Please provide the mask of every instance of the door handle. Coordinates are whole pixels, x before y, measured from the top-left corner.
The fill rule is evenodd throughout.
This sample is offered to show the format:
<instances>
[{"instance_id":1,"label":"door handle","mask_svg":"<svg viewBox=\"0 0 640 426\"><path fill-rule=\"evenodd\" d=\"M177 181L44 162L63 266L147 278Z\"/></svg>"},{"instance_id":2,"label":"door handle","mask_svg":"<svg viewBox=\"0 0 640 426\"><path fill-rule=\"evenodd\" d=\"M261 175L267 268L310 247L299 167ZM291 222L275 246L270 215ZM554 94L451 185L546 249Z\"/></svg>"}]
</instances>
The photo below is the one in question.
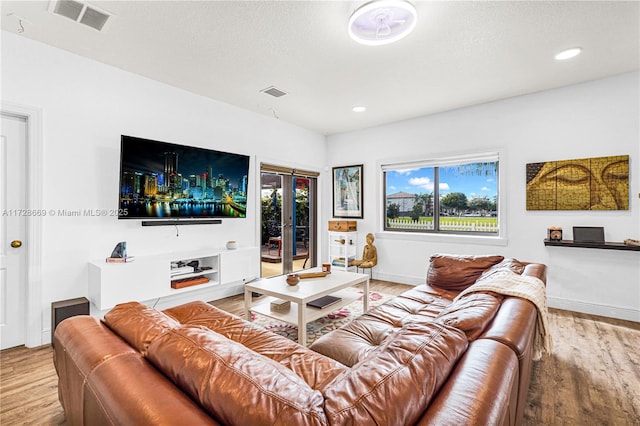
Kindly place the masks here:
<instances>
[{"instance_id":1,"label":"door handle","mask_svg":"<svg viewBox=\"0 0 640 426\"><path fill-rule=\"evenodd\" d=\"M22 246L22 241L18 240L15 240L10 243L10 244L12 248L18 248Z\"/></svg>"}]
</instances>

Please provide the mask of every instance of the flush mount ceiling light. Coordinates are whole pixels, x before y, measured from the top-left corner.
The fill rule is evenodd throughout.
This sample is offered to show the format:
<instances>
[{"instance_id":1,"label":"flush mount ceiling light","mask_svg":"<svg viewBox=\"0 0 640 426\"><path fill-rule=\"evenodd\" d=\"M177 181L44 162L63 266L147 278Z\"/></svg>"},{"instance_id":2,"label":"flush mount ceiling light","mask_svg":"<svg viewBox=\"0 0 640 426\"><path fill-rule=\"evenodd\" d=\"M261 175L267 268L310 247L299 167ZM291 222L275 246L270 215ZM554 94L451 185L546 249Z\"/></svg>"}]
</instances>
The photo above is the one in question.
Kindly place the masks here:
<instances>
[{"instance_id":1,"label":"flush mount ceiling light","mask_svg":"<svg viewBox=\"0 0 640 426\"><path fill-rule=\"evenodd\" d=\"M353 112L362 112L366 111L366 107L362 106L354 106L352 109Z\"/></svg>"},{"instance_id":2,"label":"flush mount ceiling light","mask_svg":"<svg viewBox=\"0 0 640 426\"><path fill-rule=\"evenodd\" d=\"M382 45L391 43L399 40L405 37L415 28L417 20L417 15L415 7L409 2L405 0L373 0L363 4L354 11L349 21L348 28L350 37L356 42L367 45Z\"/></svg>"},{"instance_id":3,"label":"flush mount ceiling light","mask_svg":"<svg viewBox=\"0 0 640 426\"><path fill-rule=\"evenodd\" d=\"M574 57L580 54L582 49L579 47L574 47L576 48L571 48L563 51L555 55L555 59L560 61L561 60L566 60Z\"/></svg>"}]
</instances>

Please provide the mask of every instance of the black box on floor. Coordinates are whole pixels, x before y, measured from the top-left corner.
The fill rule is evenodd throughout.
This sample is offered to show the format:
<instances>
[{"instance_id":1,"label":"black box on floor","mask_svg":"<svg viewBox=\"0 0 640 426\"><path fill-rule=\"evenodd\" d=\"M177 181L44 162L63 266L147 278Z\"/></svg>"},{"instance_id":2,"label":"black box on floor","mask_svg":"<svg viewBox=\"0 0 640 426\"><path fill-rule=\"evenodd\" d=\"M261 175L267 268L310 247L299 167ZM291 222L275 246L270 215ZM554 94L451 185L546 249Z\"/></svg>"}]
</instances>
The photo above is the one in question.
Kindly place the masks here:
<instances>
[{"instance_id":1,"label":"black box on floor","mask_svg":"<svg viewBox=\"0 0 640 426\"><path fill-rule=\"evenodd\" d=\"M53 337L56 328L61 321L70 317L78 315L90 315L89 300L84 297L61 301L53 302L51 306L51 343L53 346Z\"/></svg>"}]
</instances>

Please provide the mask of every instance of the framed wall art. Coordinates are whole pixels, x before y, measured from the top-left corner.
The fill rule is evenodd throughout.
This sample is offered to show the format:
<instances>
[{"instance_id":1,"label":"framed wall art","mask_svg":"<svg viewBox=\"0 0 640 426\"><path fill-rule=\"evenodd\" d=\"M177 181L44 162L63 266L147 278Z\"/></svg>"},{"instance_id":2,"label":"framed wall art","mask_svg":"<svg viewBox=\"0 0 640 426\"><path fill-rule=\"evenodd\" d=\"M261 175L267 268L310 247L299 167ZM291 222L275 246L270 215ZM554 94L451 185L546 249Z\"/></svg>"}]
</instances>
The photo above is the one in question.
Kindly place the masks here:
<instances>
[{"instance_id":1,"label":"framed wall art","mask_svg":"<svg viewBox=\"0 0 640 426\"><path fill-rule=\"evenodd\" d=\"M333 216L339 218L363 218L363 165L350 165L352 166L333 167L332 171L333 181Z\"/></svg>"},{"instance_id":2,"label":"framed wall art","mask_svg":"<svg viewBox=\"0 0 640 426\"><path fill-rule=\"evenodd\" d=\"M615 156L587 158L526 164L526 210L629 210L629 155L624 155Z\"/></svg>"}]
</instances>

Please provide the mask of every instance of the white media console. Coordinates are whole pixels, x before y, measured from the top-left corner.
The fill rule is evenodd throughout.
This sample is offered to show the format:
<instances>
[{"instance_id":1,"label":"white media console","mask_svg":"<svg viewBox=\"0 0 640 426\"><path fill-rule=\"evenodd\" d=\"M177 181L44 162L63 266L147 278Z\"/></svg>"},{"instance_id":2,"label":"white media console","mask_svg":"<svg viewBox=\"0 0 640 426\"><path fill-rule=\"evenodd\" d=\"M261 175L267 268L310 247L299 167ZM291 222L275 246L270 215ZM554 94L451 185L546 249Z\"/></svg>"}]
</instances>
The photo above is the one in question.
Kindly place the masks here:
<instances>
[{"instance_id":1,"label":"white media console","mask_svg":"<svg viewBox=\"0 0 640 426\"><path fill-rule=\"evenodd\" d=\"M199 250L191 252L179 252L135 257L134 261L127 263L106 263L105 259L89 262L89 298L93 306L99 311L107 310L120 303L131 301L147 302L152 300L156 303L165 298L182 303L191 300L212 300L205 297L232 285L240 285L260 277L260 255L258 247L243 247L233 250L221 249ZM208 278L207 282L182 288L172 288L172 281L182 280L200 277ZM188 268L176 269L196 260L200 269L192 271Z\"/></svg>"}]
</instances>

